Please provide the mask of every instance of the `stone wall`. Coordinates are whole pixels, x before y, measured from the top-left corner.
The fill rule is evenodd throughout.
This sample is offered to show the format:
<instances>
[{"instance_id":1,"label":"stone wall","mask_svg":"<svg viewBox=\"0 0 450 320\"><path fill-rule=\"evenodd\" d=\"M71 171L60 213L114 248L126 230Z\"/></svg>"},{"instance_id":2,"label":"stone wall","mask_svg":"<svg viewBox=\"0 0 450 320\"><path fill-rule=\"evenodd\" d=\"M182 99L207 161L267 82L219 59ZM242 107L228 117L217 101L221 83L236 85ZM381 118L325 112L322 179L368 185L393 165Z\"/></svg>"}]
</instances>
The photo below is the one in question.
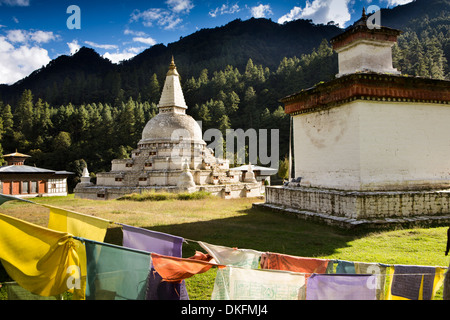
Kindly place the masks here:
<instances>
[{"instance_id":1,"label":"stone wall","mask_svg":"<svg viewBox=\"0 0 450 320\"><path fill-rule=\"evenodd\" d=\"M149 191L162 192L174 192L177 193L186 191L182 190L175 186L141 186L131 187L121 186L115 187L89 186L78 184L75 190L75 197L78 198L96 200L105 200L116 199L127 194L149 192ZM221 197L227 199L240 198L245 197L252 198L261 196L262 186L258 181L257 183L244 183L221 185L212 185L196 186L194 191L205 191L211 193L211 195Z\"/></svg>"},{"instance_id":2,"label":"stone wall","mask_svg":"<svg viewBox=\"0 0 450 320\"><path fill-rule=\"evenodd\" d=\"M450 190L432 191L383 192L350 192L310 188L301 188L266 187L266 203L300 210L353 219L369 219L392 218L401 217L405 218L419 216L446 215L450 214Z\"/></svg>"}]
</instances>

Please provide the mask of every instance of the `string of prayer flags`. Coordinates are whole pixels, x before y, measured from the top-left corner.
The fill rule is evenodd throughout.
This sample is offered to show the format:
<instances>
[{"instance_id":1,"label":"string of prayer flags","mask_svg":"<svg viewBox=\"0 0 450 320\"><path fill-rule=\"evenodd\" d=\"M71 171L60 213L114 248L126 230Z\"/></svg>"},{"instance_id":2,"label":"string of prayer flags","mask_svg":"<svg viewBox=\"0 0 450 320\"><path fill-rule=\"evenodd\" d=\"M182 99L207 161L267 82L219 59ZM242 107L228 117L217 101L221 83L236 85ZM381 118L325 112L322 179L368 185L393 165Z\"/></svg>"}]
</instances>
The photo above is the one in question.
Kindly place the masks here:
<instances>
[{"instance_id":1,"label":"string of prayer flags","mask_svg":"<svg viewBox=\"0 0 450 320\"><path fill-rule=\"evenodd\" d=\"M213 300L305 300L305 280L306 278L304 274L272 270L238 268L230 266L217 271L214 287L211 298Z\"/></svg>"},{"instance_id":2,"label":"string of prayer flags","mask_svg":"<svg viewBox=\"0 0 450 320\"><path fill-rule=\"evenodd\" d=\"M149 274L151 259L150 253L108 244L96 242L85 238L84 242L86 247L87 271L86 300L145 300L147 285L147 278Z\"/></svg>"},{"instance_id":3,"label":"string of prayer flags","mask_svg":"<svg viewBox=\"0 0 450 320\"><path fill-rule=\"evenodd\" d=\"M100 242L104 241L104 240L110 221L104 219L59 208L43 204L43 206L50 209L48 228L63 232L67 232L77 237L88 239Z\"/></svg>"},{"instance_id":4,"label":"string of prayer flags","mask_svg":"<svg viewBox=\"0 0 450 320\"><path fill-rule=\"evenodd\" d=\"M330 272L328 266L333 266L328 259L307 258L288 255L276 253L267 252L262 254L261 259L261 269L282 270L294 272L306 273L308 278L308 274L317 273L326 273Z\"/></svg>"},{"instance_id":5,"label":"string of prayer flags","mask_svg":"<svg viewBox=\"0 0 450 320\"><path fill-rule=\"evenodd\" d=\"M374 285L374 278L378 275L356 275L348 274L344 275L336 274L313 274L307 279L306 296L306 300L376 300L376 285Z\"/></svg>"},{"instance_id":6,"label":"string of prayer flags","mask_svg":"<svg viewBox=\"0 0 450 320\"><path fill-rule=\"evenodd\" d=\"M258 269L261 256L262 252L257 251L249 249L242 249L232 248L216 245L214 245L203 242L198 241L198 244L204 249L213 257L215 262L219 264L226 265L236 266L245 268Z\"/></svg>"},{"instance_id":7,"label":"string of prayer flags","mask_svg":"<svg viewBox=\"0 0 450 320\"><path fill-rule=\"evenodd\" d=\"M385 265L378 263L368 263L300 257L283 254L244 249L232 248L197 241L207 254L196 251L195 256L186 259L182 258L183 238L146 229L121 224L123 233L123 246L103 243L110 221L96 217L45 205L41 205L50 209L48 229L11 217L0 214L0 261L19 289L43 297L57 296L67 291L74 293L73 299L158 300L189 300L184 280L196 274L207 272L213 266L218 267L212 299L276 300L303 299L363 300L367 299L410 300L432 300L443 283L446 267L436 267L405 265ZM0 205L8 201L17 200L36 203L0 194ZM338 265L333 273L334 264Z\"/></svg>"},{"instance_id":8,"label":"string of prayer flags","mask_svg":"<svg viewBox=\"0 0 450 320\"><path fill-rule=\"evenodd\" d=\"M0 259L9 276L23 288L32 293L42 296L55 296L67 291L74 293L74 299L84 299L86 267L86 255L84 245L67 233L56 231L15 218L0 214Z\"/></svg>"},{"instance_id":9,"label":"string of prayer flags","mask_svg":"<svg viewBox=\"0 0 450 320\"><path fill-rule=\"evenodd\" d=\"M444 268L439 267L423 266L399 265L394 265L390 267L389 273L390 279L386 300L430 300L434 299L435 294L442 284L444 279Z\"/></svg>"},{"instance_id":10,"label":"string of prayer flags","mask_svg":"<svg viewBox=\"0 0 450 320\"><path fill-rule=\"evenodd\" d=\"M160 255L158 254L152 253L152 263L154 268L161 276L164 281L178 283L185 279L189 278L196 274L207 272L211 267L216 266L220 268L225 266L203 260L199 260L198 257L204 258L206 256L203 254L198 254L193 257L189 258L180 258Z\"/></svg>"}]
</instances>

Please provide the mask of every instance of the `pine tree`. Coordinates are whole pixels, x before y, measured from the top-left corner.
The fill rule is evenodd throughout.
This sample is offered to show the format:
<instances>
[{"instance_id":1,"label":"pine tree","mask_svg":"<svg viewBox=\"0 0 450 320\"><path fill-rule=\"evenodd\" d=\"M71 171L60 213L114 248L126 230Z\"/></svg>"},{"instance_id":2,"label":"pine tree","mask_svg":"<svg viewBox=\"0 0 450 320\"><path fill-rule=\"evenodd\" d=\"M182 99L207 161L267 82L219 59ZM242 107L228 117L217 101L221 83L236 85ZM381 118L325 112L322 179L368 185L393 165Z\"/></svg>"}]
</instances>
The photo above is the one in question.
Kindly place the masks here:
<instances>
[{"instance_id":1,"label":"pine tree","mask_svg":"<svg viewBox=\"0 0 450 320\"><path fill-rule=\"evenodd\" d=\"M0 115L2 120L3 130L3 132L1 140L1 145L3 150L14 150L17 146L15 145L14 136L14 125L13 116L11 111L11 107L8 103L7 105L3 105Z\"/></svg>"},{"instance_id":2,"label":"pine tree","mask_svg":"<svg viewBox=\"0 0 450 320\"><path fill-rule=\"evenodd\" d=\"M226 101L227 113L228 115L233 114L237 112L239 108L240 100L239 95L233 91L231 91L228 95L225 101Z\"/></svg>"},{"instance_id":3,"label":"pine tree","mask_svg":"<svg viewBox=\"0 0 450 320\"><path fill-rule=\"evenodd\" d=\"M217 128L221 131L223 136L226 136L226 130L231 128L231 124L229 118L225 113L224 116L223 114L219 120L218 120L217 124Z\"/></svg>"},{"instance_id":4,"label":"pine tree","mask_svg":"<svg viewBox=\"0 0 450 320\"><path fill-rule=\"evenodd\" d=\"M445 71L446 59L442 50L442 46L436 36L431 38L427 39L426 43L428 63L429 77L436 79L445 79Z\"/></svg>"},{"instance_id":5,"label":"pine tree","mask_svg":"<svg viewBox=\"0 0 450 320\"><path fill-rule=\"evenodd\" d=\"M250 57L249 60L247 62L245 69L244 78L245 76L246 81L252 81L254 77L255 69L255 65L254 67L253 61Z\"/></svg>"},{"instance_id":6,"label":"pine tree","mask_svg":"<svg viewBox=\"0 0 450 320\"><path fill-rule=\"evenodd\" d=\"M207 105L208 104L202 104L199 108L197 105L198 113L198 120L202 121L202 125L204 129L205 130L211 127L211 120L212 120L210 111Z\"/></svg>"},{"instance_id":7,"label":"pine tree","mask_svg":"<svg viewBox=\"0 0 450 320\"><path fill-rule=\"evenodd\" d=\"M284 179L288 179L289 177L289 162L288 158L285 157L283 160L279 161L279 168L277 174L280 178Z\"/></svg>"},{"instance_id":8,"label":"pine tree","mask_svg":"<svg viewBox=\"0 0 450 320\"><path fill-rule=\"evenodd\" d=\"M2 119L3 124L3 128L4 134L7 134L12 133L14 125L13 116L13 115L11 111L11 106L8 104L7 104L2 107L0 115Z\"/></svg>"},{"instance_id":9,"label":"pine tree","mask_svg":"<svg viewBox=\"0 0 450 320\"><path fill-rule=\"evenodd\" d=\"M51 119L50 105L46 102L43 102L41 98L39 98L34 107L34 126L33 130L37 137L43 138L49 135L51 129L53 125Z\"/></svg>"},{"instance_id":10,"label":"pine tree","mask_svg":"<svg viewBox=\"0 0 450 320\"><path fill-rule=\"evenodd\" d=\"M203 69L200 74L198 82L200 86L203 85L204 85L208 84L209 80L208 75L208 71L207 69Z\"/></svg>"},{"instance_id":11,"label":"pine tree","mask_svg":"<svg viewBox=\"0 0 450 320\"><path fill-rule=\"evenodd\" d=\"M246 91L245 90L244 101L245 104L244 109L244 120L248 123L243 123L243 127L246 128L254 128L254 120L256 105L256 91L252 88L254 87L248 87Z\"/></svg>"},{"instance_id":12,"label":"pine tree","mask_svg":"<svg viewBox=\"0 0 450 320\"><path fill-rule=\"evenodd\" d=\"M136 139L141 133L146 123L146 122L143 105L142 103L136 103L134 112L135 122L134 131L135 129L135 133L134 135Z\"/></svg>"},{"instance_id":13,"label":"pine tree","mask_svg":"<svg viewBox=\"0 0 450 320\"><path fill-rule=\"evenodd\" d=\"M148 91L149 96L148 97L147 101L158 103L161 94L161 90L160 85L158 81L157 75L154 73L151 78Z\"/></svg>"},{"instance_id":14,"label":"pine tree","mask_svg":"<svg viewBox=\"0 0 450 320\"><path fill-rule=\"evenodd\" d=\"M70 118L70 124L69 128L72 135L73 141L76 143L80 142L84 139L85 139L86 132L89 124L88 121L89 116L84 104L73 110L72 116Z\"/></svg>"},{"instance_id":15,"label":"pine tree","mask_svg":"<svg viewBox=\"0 0 450 320\"><path fill-rule=\"evenodd\" d=\"M136 123L135 114L135 110L136 106L134 101L130 96L127 103L122 103L122 105L118 112L117 117L115 121L116 125L116 135L121 138L119 142L125 147L132 146L136 145L135 144L135 138L136 134L135 127Z\"/></svg>"},{"instance_id":16,"label":"pine tree","mask_svg":"<svg viewBox=\"0 0 450 320\"><path fill-rule=\"evenodd\" d=\"M68 151L72 144L72 140L70 134L70 133L64 131L60 131L53 141L53 149L58 152L63 152Z\"/></svg>"},{"instance_id":17,"label":"pine tree","mask_svg":"<svg viewBox=\"0 0 450 320\"><path fill-rule=\"evenodd\" d=\"M16 126L17 131L23 134L23 138L28 141L33 137L33 126L34 122L33 105L33 96L31 90L26 89L23 93L20 99L14 114L15 119L14 122Z\"/></svg>"}]
</instances>

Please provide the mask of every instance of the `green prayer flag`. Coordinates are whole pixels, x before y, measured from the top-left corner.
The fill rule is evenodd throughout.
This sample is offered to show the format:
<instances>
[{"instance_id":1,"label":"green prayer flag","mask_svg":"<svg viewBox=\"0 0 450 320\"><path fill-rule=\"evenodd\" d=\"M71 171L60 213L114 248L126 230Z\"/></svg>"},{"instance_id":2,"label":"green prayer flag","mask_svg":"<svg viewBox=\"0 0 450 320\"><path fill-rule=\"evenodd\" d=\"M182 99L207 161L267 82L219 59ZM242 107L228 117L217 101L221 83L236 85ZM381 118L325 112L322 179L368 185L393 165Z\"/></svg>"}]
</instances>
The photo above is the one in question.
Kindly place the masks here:
<instances>
[{"instance_id":1,"label":"green prayer flag","mask_svg":"<svg viewBox=\"0 0 450 320\"><path fill-rule=\"evenodd\" d=\"M20 198L12 196L1 194L0 195L0 205L8 201L12 201L15 200L27 202L31 203L35 203L34 202Z\"/></svg>"},{"instance_id":2,"label":"green prayer flag","mask_svg":"<svg viewBox=\"0 0 450 320\"><path fill-rule=\"evenodd\" d=\"M85 239L86 251L87 271L86 300L145 300L145 296L147 287L147 279L150 269L151 257L150 253L130 249L123 247L93 241Z\"/></svg>"}]
</instances>

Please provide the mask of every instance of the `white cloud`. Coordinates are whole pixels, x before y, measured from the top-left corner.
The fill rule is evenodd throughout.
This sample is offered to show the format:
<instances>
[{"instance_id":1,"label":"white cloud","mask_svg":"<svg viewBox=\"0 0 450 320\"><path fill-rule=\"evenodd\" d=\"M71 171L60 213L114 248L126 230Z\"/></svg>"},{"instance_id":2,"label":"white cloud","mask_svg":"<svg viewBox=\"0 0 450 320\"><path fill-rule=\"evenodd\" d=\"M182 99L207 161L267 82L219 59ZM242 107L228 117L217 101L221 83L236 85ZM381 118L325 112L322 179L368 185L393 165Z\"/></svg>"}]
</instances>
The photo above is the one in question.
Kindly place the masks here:
<instances>
[{"instance_id":1,"label":"white cloud","mask_svg":"<svg viewBox=\"0 0 450 320\"><path fill-rule=\"evenodd\" d=\"M27 32L24 30L8 30L7 33L7 39L11 42L26 42L27 40Z\"/></svg>"},{"instance_id":2,"label":"white cloud","mask_svg":"<svg viewBox=\"0 0 450 320\"><path fill-rule=\"evenodd\" d=\"M0 83L5 84L11 84L27 76L35 70L49 63L51 59L48 54L48 51L35 45L24 44L16 48L5 36L0 36Z\"/></svg>"},{"instance_id":3,"label":"white cloud","mask_svg":"<svg viewBox=\"0 0 450 320\"><path fill-rule=\"evenodd\" d=\"M117 49L118 47L117 45L103 44L98 44L94 42L90 41L85 41L85 45L86 44L92 47L108 50L113 49Z\"/></svg>"},{"instance_id":4,"label":"white cloud","mask_svg":"<svg viewBox=\"0 0 450 320\"><path fill-rule=\"evenodd\" d=\"M251 8L251 13L254 18L264 18L268 15L272 15L273 13L271 9L270 5L265 5L261 4L257 6Z\"/></svg>"},{"instance_id":5,"label":"white cloud","mask_svg":"<svg viewBox=\"0 0 450 320\"><path fill-rule=\"evenodd\" d=\"M47 43L53 40L57 40L59 37L59 36L53 34L53 32L49 31L50 32L44 31L35 31L37 32L30 33L30 36L31 40L40 43Z\"/></svg>"},{"instance_id":6,"label":"white cloud","mask_svg":"<svg viewBox=\"0 0 450 320\"><path fill-rule=\"evenodd\" d=\"M232 14L240 11L241 10L238 4L237 3L231 6L230 6L227 4L223 4L222 6L210 11L209 14L212 17L217 17L217 15L230 14Z\"/></svg>"},{"instance_id":7,"label":"white cloud","mask_svg":"<svg viewBox=\"0 0 450 320\"><path fill-rule=\"evenodd\" d=\"M139 10L135 9L131 15L131 21L136 21L143 20L143 24L146 26L152 26L153 22L158 20L161 19L163 9L155 8L151 8L153 9L149 9L142 12Z\"/></svg>"},{"instance_id":8,"label":"white cloud","mask_svg":"<svg viewBox=\"0 0 450 320\"><path fill-rule=\"evenodd\" d=\"M135 48L131 48L127 50L123 50L122 52L117 52L113 53L107 52L103 55L103 57L108 59L113 63L119 63L120 61L127 60L133 57L137 54L136 50L132 50Z\"/></svg>"},{"instance_id":9,"label":"white cloud","mask_svg":"<svg viewBox=\"0 0 450 320\"><path fill-rule=\"evenodd\" d=\"M113 63L119 63L120 61L127 60L133 57L144 50L148 48L148 46L130 47L121 51L118 50L118 46L114 45L104 45L98 44L94 42L89 41L85 41L85 43L93 47L107 50L116 49L115 52L107 52L102 55L103 57L109 59ZM67 43L70 50L70 54L75 54L81 47L77 40L73 40L72 42ZM148 38L136 39L137 37L132 39L135 41L140 42L146 41L149 42ZM125 34L130 34L129 32Z\"/></svg>"},{"instance_id":10,"label":"white cloud","mask_svg":"<svg viewBox=\"0 0 450 320\"><path fill-rule=\"evenodd\" d=\"M14 30L4 30L4 35L0 35L0 83L11 84L27 76L33 71L42 67L50 62L48 51L40 46L41 44L60 39L60 36L50 31L32 30L25 30L18 29Z\"/></svg>"},{"instance_id":11,"label":"white cloud","mask_svg":"<svg viewBox=\"0 0 450 320\"><path fill-rule=\"evenodd\" d=\"M135 36L131 39L135 42L138 42L146 44L152 46L156 44L157 42L155 39L147 35L145 32L141 31L137 31L131 30L127 28L127 29L124 30L124 34L127 35L131 35Z\"/></svg>"},{"instance_id":12,"label":"white cloud","mask_svg":"<svg viewBox=\"0 0 450 320\"><path fill-rule=\"evenodd\" d=\"M403 5L411 2L414 0L385 0L383 1L387 2L389 7L394 7L399 5Z\"/></svg>"},{"instance_id":13,"label":"white cloud","mask_svg":"<svg viewBox=\"0 0 450 320\"><path fill-rule=\"evenodd\" d=\"M182 19L172 12L168 10L157 8L152 8L142 12L138 10L134 11L131 16L131 21L138 21L143 20L143 25L147 27L151 27L155 22L159 26L167 30L172 30L183 21Z\"/></svg>"},{"instance_id":14,"label":"white cloud","mask_svg":"<svg viewBox=\"0 0 450 320\"><path fill-rule=\"evenodd\" d=\"M168 5L169 9L176 13L189 13L189 12L194 6L190 0L167 0L166 3Z\"/></svg>"},{"instance_id":15,"label":"white cloud","mask_svg":"<svg viewBox=\"0 0 450 320\"><path fill-rule=\"evenodd\" d=\"M68 43L67 44L69 48L70 52L71 55L75 54L80 48L81 46L79 45L77 40L73 40L72 42Z\"/></svg>"},{"instance_id":16,"label":"white cloud","mask_svg":"<svg viewBox=\"0 0 450 320\"><path fill-rule=\"evenodd\" d=\"M15 30L10 30L6 31L8 41L13 42L22 43L30 41L40 43L47 43L51 41L59 39L59 36L54 34L52 31L40 31L42 30L34 31L30 31L17 29Z\"/></svg>"},{"instance_id":17,"label":"white cloud","mask_svg":"<svg viewBox=\"0 0 450 320\"><path fill-rule=\"evenodd\" d=\"M127 28L127 29L124 30L124 34L127 35L133 35L139 37L147 36L147 34L145 32L141 31L134 31Z\"/></svg>"},{"instance_id":18,"label":"white cloud","mask_svg":"<svg viewBox=\"0 0 450 320\"><path fill-rule=\"evenodd\" d=\"M132 53L138 54L139 53L148 48L149 47L143 46L145 47L131 47L126 49L127 52Z\"/></svg>"},{"instance_id":19,"label":"white cloud","mask_svg":"<svg viewBox=\"0 0 450 320\"><path fill-rule=\"evenodd\" d=\"M304 8L295 6L290 12L278 19L280 24L294 20L301 19L311 19L315 23L326 23L330 21L333 21L343 27L351 18L348 6L350 0L314 0L311 2L307 1Z\"/></svg>"},{"instance_id":20,"label":"white cloud","mask_svg":"<svg viewBox=\"0 0 450 320\"><path fill-rule=\"evenodd\" d=\"M30 5L30 1L28 0L0 0L0 6L4 4L6 5L13 6L28 6Z\"/></svg>"},{"instance_id":21,"label":"white cloud","mask_svg":"<svg viewBox=\"0 0 450 320\"><path fill-rule=\"evenodd\" d=\"M152 46L156 44L157 43L156 40L150 37L134 37L132 41L139 42Z\"/></svg>"},{"instance_id":22,"label":"white cloud","mask_svg":"<svg viewBox=\"0 0 450 320\"><path fill-rule=\"evenodd\" d=\"M143 25L147 27L151 27L155 24L160 27L166 30L172 30L178 27L184 20L179 15L189 14L190 10L194 7L191 0L166 0L167 9L159 8L151 8L141 12L141 11L137 9L132 12L130 22L135 22L142 21Z\"/></svg>"}]
</instances>

